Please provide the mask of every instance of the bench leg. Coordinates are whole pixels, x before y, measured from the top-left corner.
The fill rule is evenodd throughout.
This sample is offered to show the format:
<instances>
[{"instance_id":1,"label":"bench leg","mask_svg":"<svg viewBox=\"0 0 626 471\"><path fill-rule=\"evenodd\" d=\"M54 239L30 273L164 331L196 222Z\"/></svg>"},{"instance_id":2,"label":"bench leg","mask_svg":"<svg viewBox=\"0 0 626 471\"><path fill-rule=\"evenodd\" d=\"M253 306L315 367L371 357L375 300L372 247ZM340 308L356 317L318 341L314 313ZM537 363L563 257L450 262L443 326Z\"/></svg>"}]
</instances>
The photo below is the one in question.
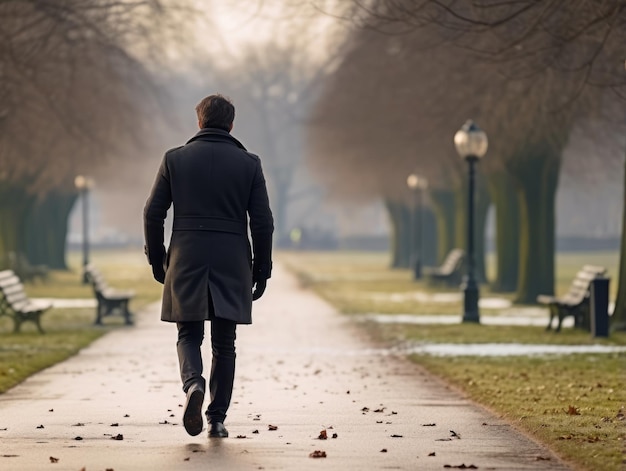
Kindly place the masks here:
<instances>
[{"instance_id":1,"label":"bench leg","mask_svg":"<svg viewBox=\"0 0 626 471\"><path fill-rule=\"evenodd\" d=\"M131 325L133 324L132 319L131 320L132 315L128 308L128 300L127 300L123 302L121 309L125 320L125 324L127 325Z\"/></svg>"},{"instance_id":2,"label":"bench leg","mask_svg":"<svg viewBox=\"0 0 626 471\"><path fill-rule=\"evenodd\" d=\"M561 330L562 322L564 318L566 315L563 309L564 308L558 307L555 308L558 310L558 322L557 327L555 330L556 332L560 332Z\"/></svg>"},{"instance_id":3,"label":"bench leg","mask_svg":"<svg viewBox=\"0 0 626 471\"><path fill-rule=\"evenodd\" d=\"M104 307L100 301L98 301L98 304L96 310L96 319L94 323L96 325L102 325L102 321L103 311Z\"/></svg>"},{"instance_id":4,"label":"bench leg","mask_svg":"<svg viewBox=\"0 0 626 471\"><path fill-rule=\"evenodd\" d=\"M35 318L34 321L38 330L40 334L44 334L45 332L41 326L40 319L42 313L40 312L41 313L37 313Z\"/></svg>"},{"instance_id":5,"label":"bench leg","mask_svg":"<svg viewBox=\"0 0 626 471\"><path fill-rule=\"evenodd\" d=\"M557 306L553 305L549 305L548 307L549 311L549 321L546 330L551 330L552 326L553 320L556 316L558 319L558 310Z\"/></svg>"}]
</instances>

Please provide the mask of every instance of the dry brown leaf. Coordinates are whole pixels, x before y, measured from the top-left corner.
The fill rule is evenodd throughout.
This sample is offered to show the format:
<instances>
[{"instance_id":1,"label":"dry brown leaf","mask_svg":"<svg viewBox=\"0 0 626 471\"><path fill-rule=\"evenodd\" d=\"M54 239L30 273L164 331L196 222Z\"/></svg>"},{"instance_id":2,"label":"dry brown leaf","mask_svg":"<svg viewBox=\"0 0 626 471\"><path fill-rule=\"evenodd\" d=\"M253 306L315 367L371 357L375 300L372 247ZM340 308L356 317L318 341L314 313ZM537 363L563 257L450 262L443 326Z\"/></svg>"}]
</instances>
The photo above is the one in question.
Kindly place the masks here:
<instances>
[{"instance_id":1,"label":"dry brown leaf","mask_svg":"<svg viewBox=\"0 0 626 471\"><path fill-rule=\"evenodd\" d=\"M386 453L389 451L385 448L384 448L379 451L382 453Z\"/></svg>"},{"instance_id":2,"label":"dry brown leaf","mask_svg":"<svg viewBox=\"0 0 626 471\"><path fill-rule=\"evenodd\" d=\"M327 456L326 452L321 450L316 450L312 452L309 455L310 458L326 458Z\"/></svg>"},{"instance_id":3,"label":"dry brown leaf","mask_svg":"<svg viewBox=\"0 0 626 471\"><path fill-rule=\"evenodd\" d=\"M272 425L268 425L268 430L270 431L274 431L278 430L278 426Z\"/></svg>"},{"instance_id":4,"label":"dry brown leaf","mask_svg":"<svg viewBox=\"0 0 626 471\"><path fill-rule=\"evenodd\" d=\"M50 456L49 458L51 463L57 463L59 462L59 458L54 457Z\"/></svg>"},{"instance_id":5,"label":"dry brown leaf","mask_svg":"<svg viewBox=\"0 0 626 471\"><path fill-rule=\"evenodd\" d=\"M574 406L570 405L571 406L568 406L567 414L570 415L580 415L580 412L578 408Z\"/></svg>"},{"instance_id":6,"label":"dry brown leaf","mask_svg":"<svg viewBox=\"0 0 626 471\"><path fill-rule=\"evenodd\" d=\"M319 434L318 439L322 440L326 440L328 438L326 430L322 430Z\"/></svg>"},{"instance_id":7,"label":"dry brown leaf","mask_svg":"<svg viewBox=\"0 0 626 471\"><path fill-rule=\"evenodd\" d=\"M111 439L120 441L124 439L122 434L118 434L116 435L111 437Z\"/></svg>"}]
</instances>

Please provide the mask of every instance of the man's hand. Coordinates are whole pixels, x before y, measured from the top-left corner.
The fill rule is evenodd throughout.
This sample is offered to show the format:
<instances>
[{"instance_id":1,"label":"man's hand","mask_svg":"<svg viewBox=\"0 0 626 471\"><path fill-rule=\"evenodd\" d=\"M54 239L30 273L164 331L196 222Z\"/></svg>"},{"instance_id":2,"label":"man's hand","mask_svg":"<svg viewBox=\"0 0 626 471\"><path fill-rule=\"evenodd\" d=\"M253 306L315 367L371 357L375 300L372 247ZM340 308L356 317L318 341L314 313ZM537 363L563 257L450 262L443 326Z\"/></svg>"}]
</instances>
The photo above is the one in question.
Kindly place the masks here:
<instances>
[{"instance_id":1,"label":"man's hand","mask_svg":"<svg viewBox=\"0 0 626 471\"><path fill-rule=\"evenodd\" d=\"M153 264L155 265L151 265L154 279L158 282L162 284L164 284L165 278L165 271L162 264Z\"/></svg>"},{"instance_id":2,"label":"man's hand","mask_svg":"<svg viewBox=\"0 0 626 471\"><path fill-rule=\"evenodd\" d=\"M262 278L264 279L259 279L255 281L252 296L253 301L258 300L263 294L266 288L267 280L267 279Z\"/></svg>"}]
</instances>

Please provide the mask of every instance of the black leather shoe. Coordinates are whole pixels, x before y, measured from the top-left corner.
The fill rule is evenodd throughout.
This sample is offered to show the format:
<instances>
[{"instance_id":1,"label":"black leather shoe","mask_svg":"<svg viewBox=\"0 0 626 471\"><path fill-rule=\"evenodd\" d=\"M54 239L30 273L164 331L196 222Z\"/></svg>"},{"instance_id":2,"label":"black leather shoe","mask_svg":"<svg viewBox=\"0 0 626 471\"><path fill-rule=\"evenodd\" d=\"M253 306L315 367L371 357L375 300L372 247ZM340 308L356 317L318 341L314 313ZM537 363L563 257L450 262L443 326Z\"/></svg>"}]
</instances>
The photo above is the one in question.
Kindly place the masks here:
<instances>
[{"instance_id":1,"label":"black leather shoe","mask_svg":"<svg viewBox=\"0 0 626 471\"><path fill-rule=\"evenodd\" d=\"M202 409L204 398L204 389L198 384L193 384L187 392L187 398L184 410L183 423L185 429L189 435L195 436L201 433L203 426Z\"/></svg>"},{"instance_id":2,"label":"black leather shoe","mask_svg":"<svg viewBox=\"0 0 626 471\"><path fill-rule=\"evenodd\" d=\"M209 432L209 437L225 438L229 436L229 434L227 430L224 426L222 422L212 422L211 425Z\"/></svg>"}]
</instances>

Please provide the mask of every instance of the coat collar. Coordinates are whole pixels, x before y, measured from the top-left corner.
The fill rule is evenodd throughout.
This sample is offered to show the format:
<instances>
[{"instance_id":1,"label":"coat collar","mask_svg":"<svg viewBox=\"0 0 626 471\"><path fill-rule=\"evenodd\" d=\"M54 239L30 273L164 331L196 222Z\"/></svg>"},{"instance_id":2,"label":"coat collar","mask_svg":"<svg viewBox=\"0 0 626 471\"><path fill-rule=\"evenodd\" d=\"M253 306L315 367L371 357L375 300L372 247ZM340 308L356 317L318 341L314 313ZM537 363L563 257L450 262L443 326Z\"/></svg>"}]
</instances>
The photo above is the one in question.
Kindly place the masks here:
<instances>
[{"instance_id":1,"label":"coat collar","mask_svg":"<svg viewBox=\"0 0 626 471\"><path fill-rule=\"evenodd\" d=\"M224 142L231 143L243 150L246 150L242 143L235 138L228 132L224 130L216 128L203 128L194 136L186 143L188 144L194 141L199 140L213 142Z\"/></svg>"}]
</instances>

